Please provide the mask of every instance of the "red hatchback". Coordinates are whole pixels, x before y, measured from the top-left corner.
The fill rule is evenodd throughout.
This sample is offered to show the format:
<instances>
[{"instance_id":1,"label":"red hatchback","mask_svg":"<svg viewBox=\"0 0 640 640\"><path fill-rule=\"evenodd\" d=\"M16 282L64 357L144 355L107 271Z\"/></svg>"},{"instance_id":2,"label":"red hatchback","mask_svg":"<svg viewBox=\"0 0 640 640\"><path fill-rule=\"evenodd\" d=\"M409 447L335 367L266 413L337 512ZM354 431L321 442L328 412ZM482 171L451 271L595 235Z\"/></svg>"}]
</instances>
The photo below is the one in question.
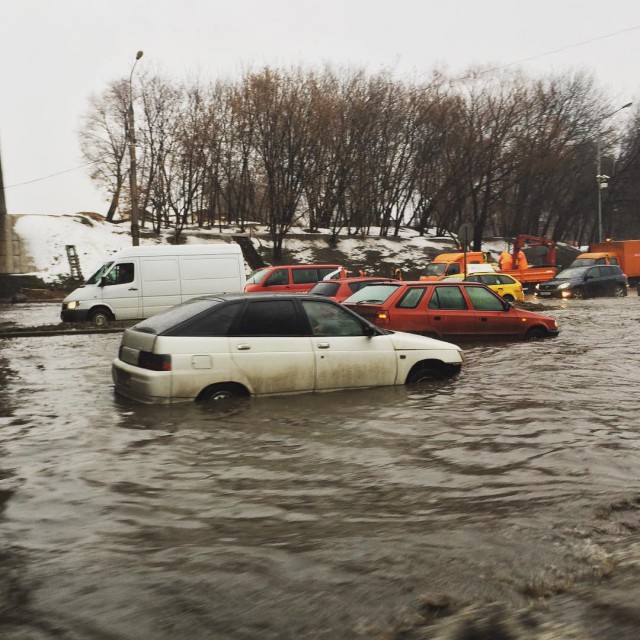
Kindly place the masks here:
<instances>
[{"instance_id":1,"label":"red hatchback","mask_svg":"<svg viewBox=\"0 0 640 640\"><path fill-rule=\"evenodd\" d=\"M438 281L434 282L415 281L368 285L345 300L343 304L376 325L388 329L422 334L452 341L496 339L522 339L529 340L557 336L559 331L554 318L537 313L515 308L483 284L462 282L458 283Z\"/></svg>"},{"instance_id":2,"label":"red hatchback","mask_svg":"<svg viewBox=\"0 0 640 640\"><path fill-rule=\"evenodd\" d=\"M355 293L364 287L376 283L400 282L398 280L391 278L368 276L345 278L337 280L325 280L317 283L309 291L309 293L329 297L339 302L341 302Z\"/></svg>"}]
</instances>

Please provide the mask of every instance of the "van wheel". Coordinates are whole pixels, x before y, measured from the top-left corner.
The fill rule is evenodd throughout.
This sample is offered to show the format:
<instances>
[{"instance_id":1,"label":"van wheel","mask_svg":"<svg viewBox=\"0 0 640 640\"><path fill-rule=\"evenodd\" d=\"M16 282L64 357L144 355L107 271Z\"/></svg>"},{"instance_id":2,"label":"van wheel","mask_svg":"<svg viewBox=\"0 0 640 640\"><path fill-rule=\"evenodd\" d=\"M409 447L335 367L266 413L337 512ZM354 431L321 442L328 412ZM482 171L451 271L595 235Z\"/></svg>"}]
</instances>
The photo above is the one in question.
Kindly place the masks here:
<instances>
[{"instance_id":1,"label":"van wheel","mask_svg":"<svg viewBox=\"0 0 640 640\"><path fill-rule=\"evenodd\" d=\"M525 336L525 341L537 341L546 338L547 334L545 330L540 327L534 327L529 330Z\"/></svg>"},{"instance_id":2,"label":"van wheel","mask_svg":"<svg viewBox=\"0 0 640 640\"><path fill-rule=\"evenodd\" d=\"M198 401L218 401L228 399L234 397L248 396L249 395L245 389L239 385L236 385L228 383L219 383L206 388L201 392L197 398Z\"/></svg>"},{"instance_id":3,"label":"van wheel","mask_svg":"<svg viewBox=\"0 0 640 640\"><path fill-rule=\"evenodd\" d=\"M439 380L443 379L442 371L433 365L421 365L410 372L406 380L406 384L416 384L428 381Z\"/></svg>"},{"instance_id":4,"label":"van wheel","mask_svg":"<svg viewBox=\"0 0 640 640\"><path fill-rule=\"evenodd\" d=\"M93 312L90 316L90 321L97 327L103 327L107 325L112 319L111 315L108 311L104 310L98 310Z\"/></svg>"},{"instance_id":5,"label":"van wheel","mask_svg":"<svg viewBox=\"0 0 640 640\"><path fill-rule=\"evenodd\" d=\"M617 285L615 288L614 292L614 296L617 297L625 297L627 294L626 288L621 285Z\"/></svg>"}]
</instances>

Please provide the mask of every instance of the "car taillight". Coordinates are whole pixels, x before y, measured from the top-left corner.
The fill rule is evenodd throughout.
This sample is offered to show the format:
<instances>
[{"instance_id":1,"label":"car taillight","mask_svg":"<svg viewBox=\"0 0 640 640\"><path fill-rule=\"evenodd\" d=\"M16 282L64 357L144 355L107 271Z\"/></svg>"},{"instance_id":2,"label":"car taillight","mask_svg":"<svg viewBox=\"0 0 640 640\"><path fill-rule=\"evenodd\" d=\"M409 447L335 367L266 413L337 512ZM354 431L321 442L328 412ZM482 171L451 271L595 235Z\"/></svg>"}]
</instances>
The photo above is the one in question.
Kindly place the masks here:
<instances>
[{"instance_id":1,"label":"car taillight","mask_svg":"<svg viewBox=\"0 0 640 640\"><path fill-rule=\"evenodd\" d=\"M144 351L139 351L138 366L142 368L154 371L171 371L171 356L166 354L156 354Z\"/></svg>"},{"instance_id":2,"label":"car taillight","mask_svg":"<svg viewBox=\"0 0 640 640\"><path fill-rule=\"evenodd\" d=\"M387 312L385 311L380 311L382 312L377 312L375 317L376 319L376 324L388 324L389 322L389 317Z\"/></svg>"}]
</instances>

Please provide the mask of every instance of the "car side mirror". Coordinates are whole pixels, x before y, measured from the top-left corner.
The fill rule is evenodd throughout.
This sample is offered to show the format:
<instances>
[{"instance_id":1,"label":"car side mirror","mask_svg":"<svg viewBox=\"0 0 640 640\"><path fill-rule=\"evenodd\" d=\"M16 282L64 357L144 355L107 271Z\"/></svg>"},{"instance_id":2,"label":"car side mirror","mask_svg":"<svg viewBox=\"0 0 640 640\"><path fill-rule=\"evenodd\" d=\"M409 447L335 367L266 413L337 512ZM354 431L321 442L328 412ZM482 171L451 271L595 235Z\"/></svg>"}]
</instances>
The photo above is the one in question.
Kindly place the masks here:
<instances>
[{"instance_id":1,"label":"car side mirror","mask_svg":"<svg viewBox=\"0 0 640 640\"><path fill-rule=\"evenodd\" d=\"M368 337L372 337L379 334L377 330L374 326L367 324L365 325L364 326L364 335Z\"/></svg>"},{"instance_id":2,"label":"car side mirror","mask_svg":"<svg viewBox=\"0 0 640 640\"><path fill-rule=\"evenodd\" d=\"M510 310L515 308L515 307L512 302L509 301L505 301L504 306L504 310L506 311L510 311Z\"/></svg>"}]
</instances>

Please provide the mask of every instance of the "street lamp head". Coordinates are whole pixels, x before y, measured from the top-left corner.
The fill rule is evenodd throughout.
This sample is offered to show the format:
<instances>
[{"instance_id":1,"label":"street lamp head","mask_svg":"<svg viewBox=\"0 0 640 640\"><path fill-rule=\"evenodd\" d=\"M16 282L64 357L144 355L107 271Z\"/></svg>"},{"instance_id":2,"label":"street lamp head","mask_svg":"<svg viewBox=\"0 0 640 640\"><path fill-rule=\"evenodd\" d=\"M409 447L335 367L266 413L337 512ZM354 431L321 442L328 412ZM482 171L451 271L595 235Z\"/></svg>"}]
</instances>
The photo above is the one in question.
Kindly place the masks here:
<instances>
[{"instance_id":1,"label":"street lamp head","mask_svg":"<svg viewBox=\"0 0 640 640\"><path fill-rule=\"evenodd\" d=\"M139 50L136 55L136 60L139 60L143 55L143 51L141 50Z\"/></svg>"}]
</instances>

